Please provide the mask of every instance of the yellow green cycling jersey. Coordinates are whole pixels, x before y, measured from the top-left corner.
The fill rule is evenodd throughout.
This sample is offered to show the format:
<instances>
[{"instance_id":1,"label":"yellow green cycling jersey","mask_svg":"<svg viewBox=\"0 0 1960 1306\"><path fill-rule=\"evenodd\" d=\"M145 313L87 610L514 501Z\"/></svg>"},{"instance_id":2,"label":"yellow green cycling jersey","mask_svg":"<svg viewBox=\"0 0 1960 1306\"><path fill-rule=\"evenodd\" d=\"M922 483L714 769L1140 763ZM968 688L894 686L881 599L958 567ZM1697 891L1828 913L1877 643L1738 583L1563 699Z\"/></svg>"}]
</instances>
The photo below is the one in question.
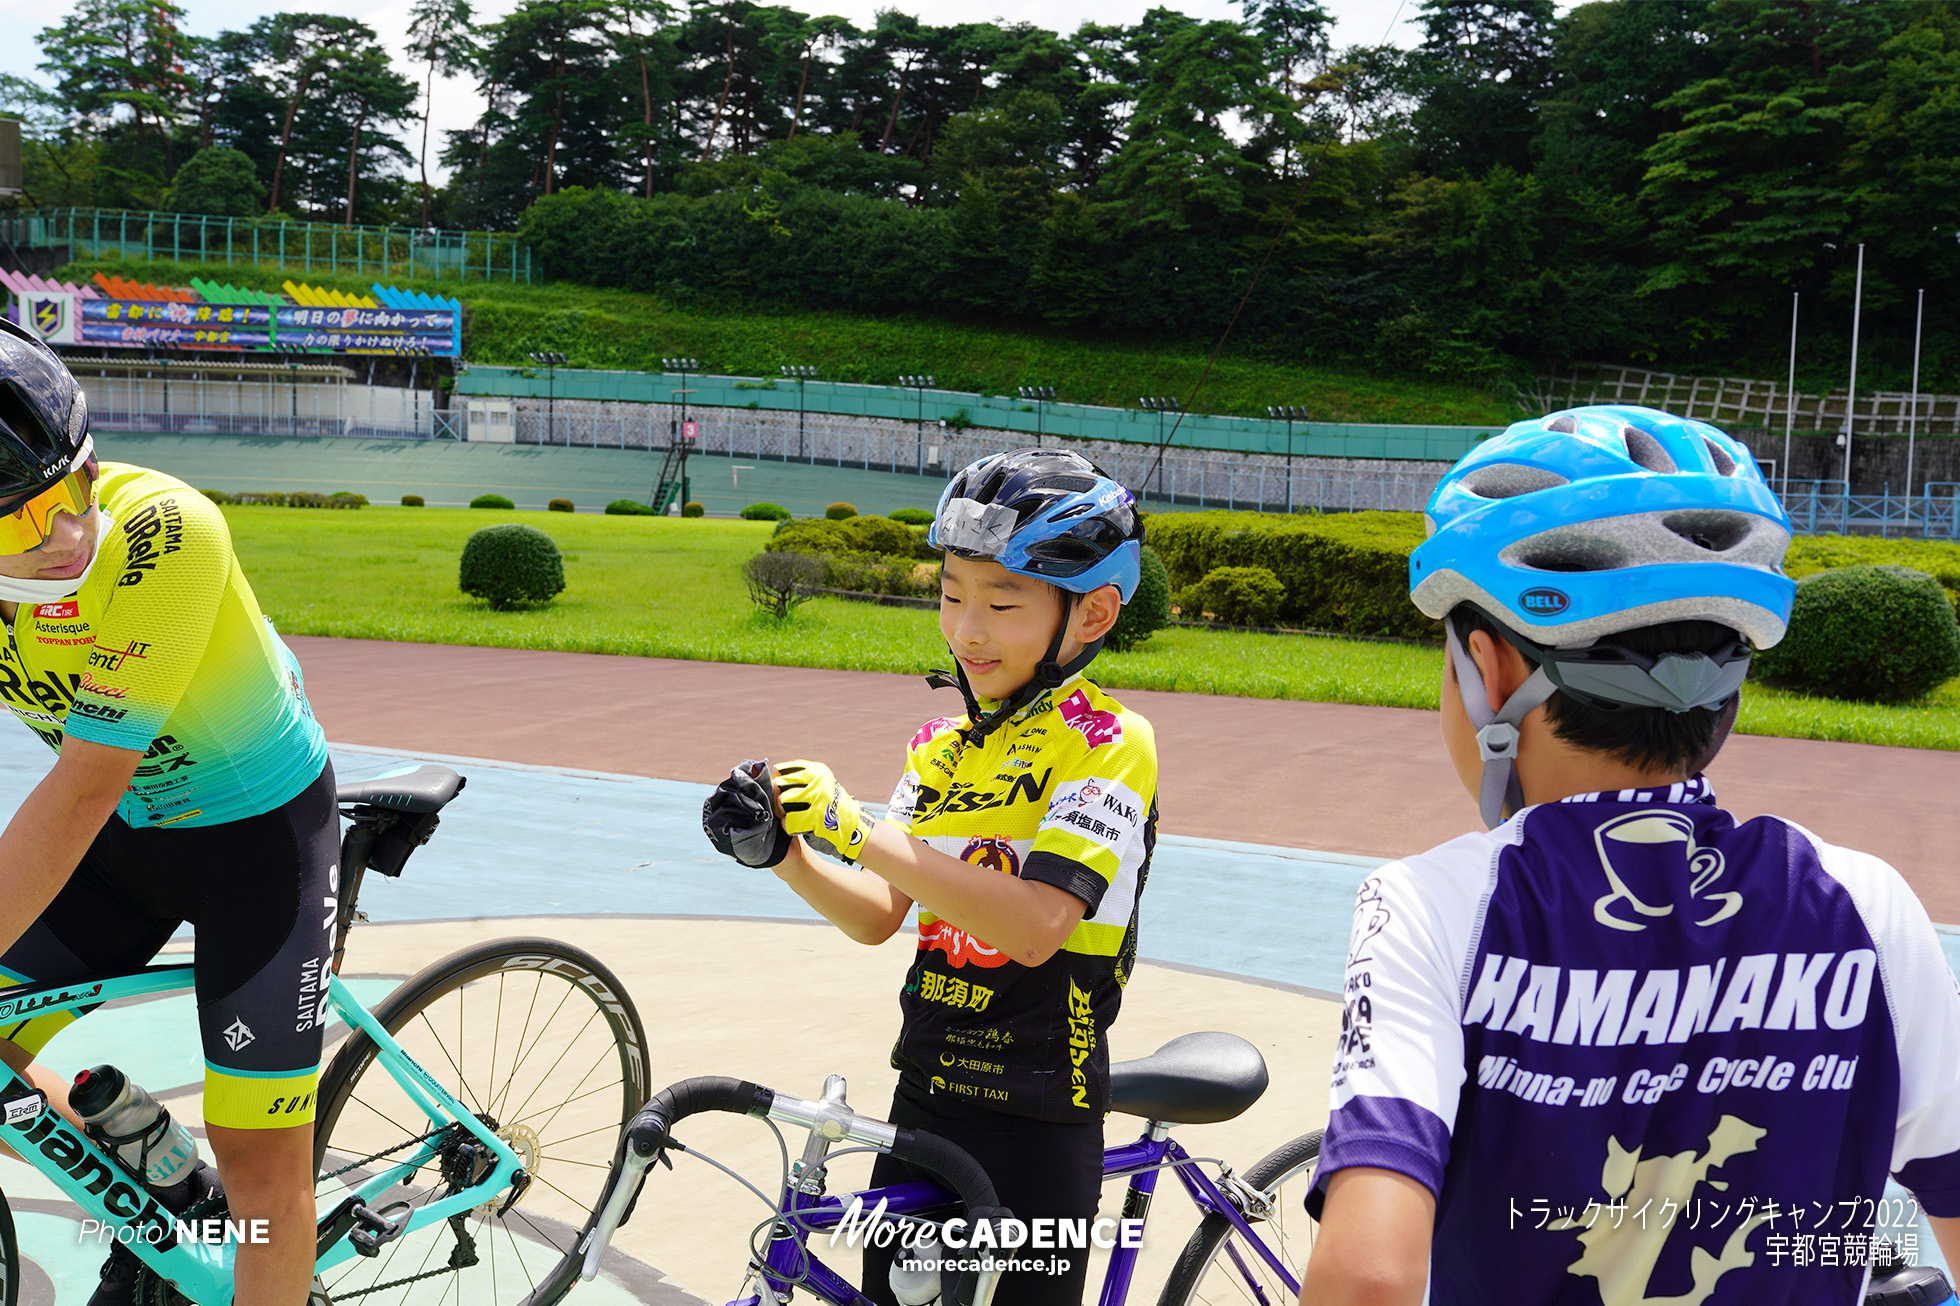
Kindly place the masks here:
<instances>
[{"instance_id":1,"label":"yellow green cycling jersey","mask_svg":"<svg viewBox=\"0 0 1960 1306\"><path fill-rule=\"evenodd\" d=\"M915 736L887 818L942 852L1005 874L1055 885L1082 899L1088 910L1060 949L1039 967L1029 967L920 907L918 948L901 999L903 1022L892 1065L921 1085L1008 1114L1055 1121L1097 1120L1108 1108L1107 1036L1136 954L1138 904L1155 842L1157 761L1151 725L1079 675L1040 698L976 745L962 738L966 718L929 721Z\"/></svg>"},{"instance_id":2,"label":"yellow green cycling jersey","mask_svg":"<svg viewBox=\"0 0 1960 1306\"><path fill-rule=\"evenodd\" d=\"M275 810L318 778L327 757L323 735L306 701L298 662L265 620L235 557L225 518L203 495L163 473L104 462L98 491L101 520L97 557L78 594L61 601L19 605L0 654L0 701L57 751L68 737L144 753L117 812L132 827L215 825Z\"/></svg>"}]
</instances>

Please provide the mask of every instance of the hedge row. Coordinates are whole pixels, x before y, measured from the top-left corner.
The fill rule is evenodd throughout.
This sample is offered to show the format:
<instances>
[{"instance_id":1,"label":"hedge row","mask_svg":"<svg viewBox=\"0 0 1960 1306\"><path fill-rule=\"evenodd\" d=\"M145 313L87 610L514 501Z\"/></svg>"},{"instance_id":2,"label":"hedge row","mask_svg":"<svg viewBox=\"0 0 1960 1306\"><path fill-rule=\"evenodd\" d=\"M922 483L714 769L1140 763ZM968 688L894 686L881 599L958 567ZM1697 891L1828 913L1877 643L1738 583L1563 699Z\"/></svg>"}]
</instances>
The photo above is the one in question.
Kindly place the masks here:
<instances>
[{"instance_id":1,"label":"hedge row","mask_svg":"<svg viewBox=\"0 0 1960 1306\"><path fill-rule=\"evenodd\" d=\"M1216 568L1259 566L1271 570L1287 590L1276 617L1284 625L1361 634L1440 638L1440 625L1422 616L1408 599L1407 556L1426 536L1421 514L1382 512L1314 515L1202 512L1147 515L1147 537L1168 566L1174 591L1197 585ZM1897 565L1930 574L1960 607L1960 543L1839 536L1801 536L1793 540L1784 567L1795 578L1852 565Z\"/></svg>"},{"instance_id":2,"label":"hedge row","mask_svg":"<svg viewBox=\"0 0 1960 1306\"><path fill-rule=\"evenodd\" d=\"M343 491L330 494L309 491L293 492L244 492L232 493L219 490L203 490L202 493L214 503L309 508L358 508L367 506L368 501L364 495Z\"/></svg>"},{"instance_id":3,"label":"hedge row","mask_svg":"<svg viewBox=\"0 0 1960 1306\"><path fill-rule=\"evenodd\" d=\"M1287 591L1275 618L1285 625L1350 633L1440 639L1439 624L1423 616L1408 599L1408 555L1425 537L1421 514L1384 512L1315 515L1220 512L1148 514L1145 537L1166 563L1174 591L1194 586L1220 567L1263 567L1275 575Z\"/></svg>"}]
</instances>

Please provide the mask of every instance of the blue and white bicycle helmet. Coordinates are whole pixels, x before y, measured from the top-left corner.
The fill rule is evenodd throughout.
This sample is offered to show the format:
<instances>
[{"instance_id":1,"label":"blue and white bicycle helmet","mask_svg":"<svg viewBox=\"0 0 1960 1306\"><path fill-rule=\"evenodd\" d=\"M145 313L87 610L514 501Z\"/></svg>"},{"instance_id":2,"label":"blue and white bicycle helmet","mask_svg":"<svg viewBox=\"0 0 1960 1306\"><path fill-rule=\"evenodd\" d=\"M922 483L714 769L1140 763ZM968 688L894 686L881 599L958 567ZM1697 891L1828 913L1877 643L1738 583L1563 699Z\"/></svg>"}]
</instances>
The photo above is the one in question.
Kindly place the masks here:
<instances>
[{"instance_id":1,"label":"blue and white bicycle helmet","mask_svg":"<svg viewBox=\"0 0 1960 1306\"><path fill-rule=\"evenodd\" d=\"M1082 455L1058 449L1026 448L978 459L956 474L941 495L927 539L934 546L962 556L996 561L1010 572L1053 584L1068 596L1062 619L1032 680L985 716L957 658L952 671L933 671L927 683L961 690L970 723L962 733L969 742L979 742L1012 715L1085 668L1101 649L1103 640L1096 640L1065 664L1059 661L1074 598L1112 584L1127 604L1139 584L1143 527L1132 493Z\"/></svg>"},{"instance_id":2,"label":"blue and white bicycle helmet","mask_svg":"<svg viewBox=\"0 0 1960 1306\"><path fill-rule=\"evenodd\" d=\"M1008 570L1080 594L1114 583L1127 603L1138 585L1143 531L1132 494L1085 457L1062 449L1026 448L978 459L955 475L941 495L928 539L931 545L967 556L997 561Z\"/></svg>"},{"instance_id":3,"label":"blue and white bicycle helmet","mask_svg":"<svg viewBox=\"0 0 1960 1306\"><path fill-rule=\"evenodd\" d=\"M1784 635L1795 588L1780 566L1791 539L1791 522L1746 448L1707 424L1636 406L1586 406L1514 424L1461 459L1438 485L1425 510L1430 537L1410 555L1411 598L1425 614L1440 619L1467 602L1492 620L1537 669L1497 714L1490 711L1480 675L1446 622L1451 655L1485 763L1482 805L1487 824L1495 825L1503 805L1521 806L1512 762L1520 720L1557 690L1609 711L1616 708L1717 709L1729 723L1753 645L1768 648ZM1613 643L1619 632L1684 620L1708 620L1739 632L1727 651L1647 657Z\"/></svg>"}]
</instances>

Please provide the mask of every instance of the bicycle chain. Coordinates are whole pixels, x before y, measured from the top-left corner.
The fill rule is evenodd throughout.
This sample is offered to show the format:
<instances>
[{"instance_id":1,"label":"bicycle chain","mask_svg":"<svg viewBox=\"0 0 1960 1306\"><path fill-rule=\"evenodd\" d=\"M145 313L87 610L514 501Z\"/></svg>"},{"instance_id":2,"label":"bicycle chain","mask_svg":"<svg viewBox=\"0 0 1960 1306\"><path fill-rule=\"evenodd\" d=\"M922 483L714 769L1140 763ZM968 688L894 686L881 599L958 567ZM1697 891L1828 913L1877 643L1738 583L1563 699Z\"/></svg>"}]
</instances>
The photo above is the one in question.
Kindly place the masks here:
<instances>
[{"instance_id":1,"label":"bicycle chain","mask_svg":"<svg viewBox=\"0 0 1960 1306\"><path fill-rule=\"evenodd\" d=\"M350 1301L376 1292L473 1267L478 1263L474 1239L462 1225L468 1212L459 1212L446 1220L458 1240L447 1264L443 1267L372 1286L368 1288L345 1294L331 1294L334 1302Z\"/></svg>"}]
</instances>

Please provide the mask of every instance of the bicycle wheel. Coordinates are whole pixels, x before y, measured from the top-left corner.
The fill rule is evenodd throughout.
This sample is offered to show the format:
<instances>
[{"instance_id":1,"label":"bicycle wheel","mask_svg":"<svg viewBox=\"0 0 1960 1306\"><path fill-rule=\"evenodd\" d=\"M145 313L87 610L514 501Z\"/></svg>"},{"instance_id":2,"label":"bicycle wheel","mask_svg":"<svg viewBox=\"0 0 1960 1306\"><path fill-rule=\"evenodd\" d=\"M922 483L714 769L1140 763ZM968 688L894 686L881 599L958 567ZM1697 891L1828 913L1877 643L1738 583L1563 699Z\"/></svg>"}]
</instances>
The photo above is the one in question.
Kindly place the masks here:
<instances>
[{"instance_id":1,"label":"bicycle wheel","mask_svg":"<svg viewBox=\"0 0 1960 1306\"><path fill-rule=\"evenodd\" d=\"M1158 1306L1211 1306L1216 1303L1288 1303L1296 1299L1258 1251L1249 1245L1224 1216L1209 1213L1190 1238L1166 1282ZM1319 1130L1281 1145L1241 1176L1252 1187L1275 1194L1269 1216L1250 1222L1253 1230L1287 1268L1297 1284L1302 1276L1318 1225L1306 1213L1302 1201L1313 1184L1322 1136Z\"/></svg>"},{"instance_id":2,"label":"bicycle wheel","mask_svg":"<svg viewBox=\"0 0 1960 1306\"><path fill-rule=\"evenodd\" d=\"M647 1100L644 1027L618 981L605 966L579 948L537 938L488 942L450 956L406 981L372 1012L416 1063L495 1131L519 1155L530 1182L526 1188L383 1244L373 1257L354 1257L323 1274L323 1287L339 1306L363 1298L373 1306L432 1306L445 1300L479 1306L544 1306L561 1298L577 1279L577 1245L594 1222L622 1125ZM324 1213L382 1167L412 1154L431 1124L376 1057L373 1041L357 1032L337 1052L322 1081L316 1125L316 1197ZM468 1135L452 1128L438 1155L369 1205L392 1214L431 1204L473 1178Z\"/></svg>"},{"instance_id":3,"label":"bicycle wheel","mask_svg":"<svg viewBox=\"0 0 1960 1306\"><path fill-rule=\"evenodd\" d=\"M19 1297L22 1269L15 1227L4 1194L0 1194L0 1306L16 1306Z\"/></svg>"}]
</instances>

